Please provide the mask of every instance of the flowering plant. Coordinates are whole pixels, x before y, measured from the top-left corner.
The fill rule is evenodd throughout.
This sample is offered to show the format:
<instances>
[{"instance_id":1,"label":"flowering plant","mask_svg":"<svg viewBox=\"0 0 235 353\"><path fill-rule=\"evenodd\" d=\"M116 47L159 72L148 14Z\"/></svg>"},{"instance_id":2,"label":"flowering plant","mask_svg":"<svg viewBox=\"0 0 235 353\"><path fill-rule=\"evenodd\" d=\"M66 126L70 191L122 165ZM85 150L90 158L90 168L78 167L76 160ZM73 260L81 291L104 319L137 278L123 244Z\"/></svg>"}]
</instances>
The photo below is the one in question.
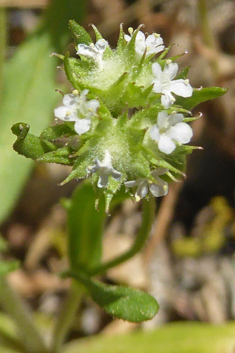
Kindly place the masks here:
<instances>
[{"instance_id":1,"label":"flowering plant","mask_svg":"<svg viewBox=\"0 0 235 353\"><path fill-rule=\"evenodd\" d=\"M100 264L100 258L95 265L90 260L82 261L79 256L83 257L82 251L78 250L84 239L81 242L81 235L73 233L70 240L70 257L71 269L66 274L75 278L87 287L93 299L111 314L132 321L139 321L150 319L158 311L158 305L154 299L146 294L123 287L108 287L92 281L91 277L130 258L140 250L148 234L154 214L153 209L154 204L152 196L159 197L168 194L168 182L184 175L186 155L192 152L195 147L186 145L191 139L193 134L192 129L188 123L196 118L192 117L191 110L197 104L224 94L226 90L218 88L193 89L187 78L188 68L180 71L176 61L178 57L165 58L171 48L166 48L160 35L154 33L146 36L141 30L141 25L135 30L129 28L129 35L125 34L121 25L117 48L113 50L93 25L97 41L93 43L88 33L74 21L70 21L69 25L76 45L77 57L70 57L68 52L65 56L56 54L63 60L65 73L73 88L72 93L63 95L63 104L55 109L56 125L48 128L38 137L29 133L29 126L24 123L15 124L11 130L18 136L13 148L19 153L38 161L63 164L72 166L71 172L62 184L74 179L90 178L97 198L102 200L102 193L105 198L105 211L109 212L110 202L117 191L123 187L129 195L137 201L144 199L151 201L150 206L144 201L143 224L131 250L119 257L105 264ZM87 252L92 251L93 242L89 240L90 247ZM94 241L96 234L91 234Z\"/></svg>"}]
</instances>

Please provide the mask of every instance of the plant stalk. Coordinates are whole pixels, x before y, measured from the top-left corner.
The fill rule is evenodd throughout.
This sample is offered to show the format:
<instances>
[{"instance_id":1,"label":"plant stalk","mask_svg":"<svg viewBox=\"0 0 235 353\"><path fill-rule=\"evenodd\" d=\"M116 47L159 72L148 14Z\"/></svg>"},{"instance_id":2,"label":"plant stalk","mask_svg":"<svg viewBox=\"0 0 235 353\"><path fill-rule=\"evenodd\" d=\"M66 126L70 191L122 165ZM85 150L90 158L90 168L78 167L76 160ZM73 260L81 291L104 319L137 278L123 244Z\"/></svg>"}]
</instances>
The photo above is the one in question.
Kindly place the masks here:
<instances>
[{"instance_id":1,"label":"plant stalk","mask_svg":"<svg viewBox=\"0 0 235 353\"><path fill-rule=\"evenodd\" d=\"M155 198L151 196L149 200L143 200L143 210L142 223L138 233L135 241L131 248L128 251L114 259L98 266L88 272L88 276L94 276L103 273L109 269L127 261L134 256L141 250L145 243L149 235L154 220L155 212Z\"/></svg>"},{"instance_id":2,"label":"plant stalk","mask_svg":"<svg viewBox=\"0 0 235 353\"><path fill-rule=\"evenodd\" d=\"M61 353L62 346L65 340L74 318L77 311L83 295L83 290L81 285L76 282L78 281L72 280L71 285L70 291L62 308L57 320L54 332L51 353Z\"/></svg>"},{"instance_id":3,"label":"plant stalk","mask_svg":"<svg viewBox=\"0 0 235 353\"><path fill-rule=\"evenodd\" d=\"M45 344L33 322L29 309L23 303L18 295L11 287L5 277L0 277L0 305L5 312L13 319L17 326L22 342L26 350L30 353L45 353L49 352Z\"/></svg>"}]
</instances>

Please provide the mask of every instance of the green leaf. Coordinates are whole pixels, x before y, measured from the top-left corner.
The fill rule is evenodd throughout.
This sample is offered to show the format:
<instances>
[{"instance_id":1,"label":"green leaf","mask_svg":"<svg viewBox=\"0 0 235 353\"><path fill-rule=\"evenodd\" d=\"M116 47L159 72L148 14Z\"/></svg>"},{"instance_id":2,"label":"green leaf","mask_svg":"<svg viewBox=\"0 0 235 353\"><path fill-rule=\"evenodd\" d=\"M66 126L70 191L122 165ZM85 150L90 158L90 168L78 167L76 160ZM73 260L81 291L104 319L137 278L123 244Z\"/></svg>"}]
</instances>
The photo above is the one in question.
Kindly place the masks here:
<instances>
[{"instance_id":1,"label":"green leaf","mask_svg":"<svg viewBox=\"0 0 235 353\"><path fill-rule=\"evenodd\" d=\"M93 25L91 25L95 33L96 38L96 42L97 41L101 39L103 39L103 37L96 27L96 26L92 24Z\"/></svg>"},{"instance_id":2,"label":"green leaf","mask_svg":"<svg viewBox=\"0 0 235 353\"><path fill-rule=\"evenodd\" d=\"M109 180L108 187L104 190L105 202L105 210L106 214L109 214L110 204L114 195L115 195L117 191L121 188L122 180L123 179L117 180L116 180L110 176L109 175ZM98 182L94 183L97 184L97 183ZM124 175L123 176L124 178Z\"/></svg>"},{"instance_id":3,"label":"green leaf","mask_svg":"<svg viewBox=\"0 0 235 353\"><path fill-rule=\"evenodd\" d=\"M126 100L129 101L129 106L127 106L131 108L133 107L137 108L142 106L145 107L148 105L149 101L149 95L152 90L152 85L146 89L142 88L144 87L136 86L134 82L129 82L131 83L128 83L124 97L123 98L124 103Z\"/></svg>"},{"instance_id":4,"label":"green leaf","mask_svg":"<svg viewBox=\"0 0 235 353\"><path fill-rule=\"evenodd\" d=\"M104 309L107 313L120 319L126 320L132 322L140 322L152 319L158 312L159 306L156 300L150 295L141 291L134 289L126 287L118 286L110 286L102 284L94 281L92 287L89 288L92 299Z\"/></svg>"},{"instance_id":5,"label":"green leaf","mask_svg":"<svg viewBox=\"0 0 235 353\"><path fill-rule=\"evenodd\" d=\"M73 16L78 22L84 18L86 0L80 0L78 5L77 0L53 0L45 12L45 16L40 29L19 47L12 58L5 64L3 75L3 92L1 97L0 114L1 127L0 146L1 163L0 168L1 201L0 206L0 223L4 220L10 212L19 196L33 165L32 161L23 158L19 156L13 151L12 146L14 139L10 130L11 126L21 120L31 125L33 133L38 134L48 125L52 118L53 114L53 110L59 97L55 92L56 84L55 80L57 61L56 57L50 57L51 52L61 52L66 45L69 33L68 28L68 22Z\"/></svg>"},{"instance_id":6,"label":"green leaf","mask_svg":"<svg viewBox=\"0 0 235 353\"><path fill-rule=\"evenodd\" d=\"M80 91L84 89L89 89L89 93L97 94L101 94L101 91L95 87L90 86L86 83L88 82L83 83L83 77L86 77L91 69L93 64L85 60L79 60L75 58L70 58L68 53L67 52L64 58L64 67L67 78L71 83L73 87Z\"/></svg>"},{"instance_id":7,"label":"green leaf","mask_svg":"<svg viewBox=\"0 0 235 353\"><path fill-rule=\"evenodd\" d=\"M20 194L21 190L32 167L32 161L21 158L13 151L12 146L14 141L14 137L11 133L10 129L12 125L22 119L31 125L33 130L38 133L47 126L52 115L53 109L56 104L57 96L56 98L54 79L56 62L55 58L50 58L49 56L52 50L49 46L49 36L45 34L35 36L23 44L12 59L7 63L4 73L4 89L0 109L1 132L0 139L0 152L1 156L0 175L1 194L0 215L0 222L4 219L12 208L16 200ZM45 82L45 76L47 81Z\"/></svg>"},{"instance_id":8,"label":"green leaf","mask_svg":"<svg viewBox=\"0 0 235 353\"><path fill-rule=\"evenodd\" d=\"M68 176L61 184L62 185L63 185L70 181L74 179L82 179L86 177L87 173L87 169L91 163L91 159L92 159L89 154L90 153L86 151L80 156L78 156L76 161L73 166L73 168L71 172Z\"/></svg>"},{"instance_id":9,"label":"green leaf","mask_svg":"<svg viewBox=\"0 0 235 353\"><path fill-rule=\"evenodd\" d=\"M135 43L136 37L138 33L143 26L142 23L141 26L140 24L136 30L135 30L131 36L131 38L129 42L127 43L126 50L127 51L126 58L130 63L134 62L136 57L135 47Z\"/></svg>"},{"instance_id":10,"label":"green leaf","mask_svg":"<svg viewBox=\"0 0 235 353\"><path fill-rule=\"evenodd\" d=\"M92 40L90 36L83 27L79 25L76 21L72 20L70 20L69 23L69 28L75 41L76 46L77 45L80 44L84 44L88 45L92 43Z\"/></svg>"},{"instance_id":11,"label":"green leaf","mask_svg":"<svg viewBox=\"0 0 235 353\"><path fill-rule=\"evenodd\" d=\"M72 153L73 151L70 146L67 146L59 148L55 151L53 151L46 153L42 156L38 158L37 159L38 162L53 163L61 164L66 165L73 165L74 161L74 159Z\"/></svg>"},{"instance_id":12,"label":"green leaf","mask_svg":"<svg viewBox=\"0 0 235 353\"><path fill-rule=\"evenodd\" d=\"M78 82L76 75L74 71L73 63L75 62L77 63L76 59L72 58L71 59L68 51L65 55L64 60L64 67L67 78L70 81L74 88L81 90L81 86L79 84L78 86L77 80ZM82 88L83 90L83 87Z\"/></svg>"},{"instance_id":13,"label":"green leaf","mask_svg":"<svg viewBox=\"0 0 235 353\"><path fill-rule=\"evenodd\" d=\"M118 41L116 50L117 52L117 53L121 54L125 48L127 44L127 42L124 38L124 34L125 34L123 31L123 26L124 25L120 24L120 29Z\"/></svg>"},{"instance_id":14,"label":"green leaf","mask_svg":"<svg viewBox=\"0 0 235 353\"><path fill-rule=\"evenodd\" d=\"M60 146L40 137L37 137L29 133L29 125L22 123L18 123L12 126L13 133L17 136L17 139L13 146L14 150L27 158L30 158L42 162L63 164L66 165L73 165L74 161L73 155L74 151L70 146L66 146L60 147ZM58 136L65 133L73 131L68 127L68 129L65 128L66 125L59 125L57 129L53 129L57 127L48 128L40 135L49 138Z\"/></svg>"},{"instance_id":15,"label":"green leaf","mask_svg":"<svg viewBox=\"0 0 235 353\"><path fill-rule=\"evenodd\" d=\"M185 68L174 78L177 79L186 79L188 73L190 69L190 66L189 66Z\"/></svg>"},{"instance_id":16,"label":"green leaf","mask_svg":"<svg viewBox=\"0 0 235 353\"><path fill-rule=\"evenodd\" d=\"M104 200L99 203L99 210L95 210L95 203L96 197L92 185L88 182L84 182L79 184L73 194L71 201L67 207L68 219L69 252L69 257L72 269L81 268L91 269L101 262L102 251L102 243L103 227L106 216L104 210Z\"/></svg>"},{"instance_id":17,"label":"green leaf","mask_svg":"<svg viewBox=\"0 0 235 353\"><path fill-rule=\"evenodd\" d=\"M139 290L127 287L120 286L108 285L92 280L88 277L84 275L76 274L72 273L72 276L83 283L87 288L93 300L100 306L109 314L118 318L132 322L140 322L152 319L157 313L159 308L159 304L157 302L152 296L146 293Z\"/></svg>"},{"instance_id":18,"label":"green leaf","mask_svg":"<svg viewBox=\"0 0 235 353\"><path fill-rule=\"evenodd\" d=\"M50 141L44 140L41 139L29 133L28 134L29 128L30 128L28 124L20 123L18 123L14 125L13 124L12 131L17 137L17 139L13 146L14 150L20 154L25 156L26 158L37 159L41 157L47 152L54 150L56 150L56 146L52 143Z\"/></svg>"},{"instance_id":19,"label":"green leaf","mask_svg":"<svg viewBox=\"0 0 235 353\"><path fill-rule=\"evenodd\" d=\"M66 344L62 353L76 353L80 351L84 353L111 353L130 352L141 353L145 352L150 353L227 353L232 352L235 345L235 336L234 338L235 324L233 321L217 325L208 323L177 321L179 322L169 323L161 326L154 330L140 330L126 334L121 334L109 336L107 335L98 335L91 337L82 339L78 339Z\"/></svg>"},{"instance_id":20,"label":"green leaf","mask_svg":"<svg viewBox=\"0 0 235 353\"><path fill-rule=\"evenodd\" d=\"M203 102L214 99L223 95L227 92L227 88L213 87L208 87L206 88L194 89L193 92L192 96L188 98L177 97L176 100L176 104L182 105L185 109L190 110L192 110L194 107Z\"/></svg>"},{"instance_id":21,"label":"green leaf","mask_svg":"<svg viewBox=\"0 0 235 353\"><path fill-rule=\"evenodd\" d=\"M57 124L59 125L52 126L47 128L41 133L40 138L46 140L54 140L63 136L69 135L70 136L73 134L75 134L74 130L71 129L68 125L64 124Z\"/></svg>"}]
</instances>

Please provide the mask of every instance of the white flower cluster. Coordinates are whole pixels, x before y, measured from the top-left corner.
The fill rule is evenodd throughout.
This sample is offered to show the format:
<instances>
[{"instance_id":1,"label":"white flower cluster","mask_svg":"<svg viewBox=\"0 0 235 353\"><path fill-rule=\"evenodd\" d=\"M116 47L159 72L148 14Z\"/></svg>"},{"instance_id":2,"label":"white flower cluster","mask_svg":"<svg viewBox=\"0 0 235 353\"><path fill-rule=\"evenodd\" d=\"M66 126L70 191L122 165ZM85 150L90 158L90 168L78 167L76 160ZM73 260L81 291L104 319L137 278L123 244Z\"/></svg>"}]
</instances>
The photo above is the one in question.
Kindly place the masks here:
<instances>
[{"instance_id":1,"label":"white flower cluster","mask_svg":"<svg viewBox=\"0 0 235 353\"><path fill-rule=\"evenodd\" d=\"M164 68L157 62L152 64L152 75L153 92L161 94L161 104L163 108L158 114L156 122L148 131L150 138L158 143L158 149L163 153L168 155L172 153L178 144L184 144L189 142L192 136L192 130L189 125L183 122L184 116L178 113L174 113L168 114L166 110L176 101L172 94L183 97L191 97L193 90L188 80L182 79L175 79L178 71L178 64L166 59ZM74 122L74 129L79 136L89 131L91 127L93 117L97 116L97 111L100 105L99 101L95 99L87 101L88 90L83 90L80 94L76 91L71 94L64 95L62 106L55 109L55 116L63 121ZM151 173L151 180L144 178L125 182L125 186L129 188L133 187L137 187L135 197L137 201L145 197L149 192L153 195L157 197L166 195L168 191L168 183L159 177L165 174L169 171L164 168L158 168ZM135 49L137 60L140 60L143 56L148 57L153 56L165 49L162 38L157 34L153 33L146 38L144 32L138 31L135 40ZM116 180L121 180L122 174L112 167L112 157L109 151L105 149L102 161L97 158L94 165L90 166L86 172L91 173L98 172L99 177L97 185L100 188L106 188L109 182L109 175ZM103 56L108 44L104 39L100 39L94 44L87 45L83 44L78 44L77 51L78 55L94 62L100 70L105 70L105 62ZM133 34L133 29L129 29L130 35L123 36L128 43L131 39Z\"/></svg>"},{"instance_id":2,"label":"white flower cluster","mask_svg":"<svg viewBox=\"0 0 235 353\"><path fill-rule=\"evenodd\" d=\"M158 147L161 152L168 154L172 153L176 147L175 141L181 144L189 143L193 134L191 127L186 123L183 122L183 114L172 114L168 115L166 111L162 111L158 113L157 123L152 126L149 131L150 137L158 143Z\"/></svg>"},{"instance_id":3,"label":"white flower cluster","mask_svg":"<svg viewBox=\"0 0 235 353\"><path fill-rule=\"evenodd\" d=\"M175 102L175 98L173 97L172 93L182 97L188 97L192 96L193 90L190 84L188 79L185 80L181 79L173 80L178 72L178 63L172 63L169 59L162 71L162 69L159 63L153 63L152 68L153 73L156 78L152 82L154 85L152 90L156 93L160 93L162 94L161 98L161 102L164 108L168 108Z\"/></svg>"},{"instance_id":4,"label":"white flower cluster","mask_svg":"<svg viewBox=\"0 0 235 353\"><path fill-rule=\"evenodd\" d=\"M73 94L66 94L63 99L63 104L65 105L59 107L54 110L55 117L60 119L64 121L68 121L75 122L74 129L77 133L79 135L86 133L90 129L91 125L91 119L96 113L99 106L99 101L95 99L91 100L87 102L86 97L88 90L83 90L80 95L77 91L73 91Z\"/></svg>"},{"instance_id":5,"label":"white flower cluster","mask_svg":"<svg viewBox=\"0 0 235 353\"><path fill-rule=\"evenodd\" d=\"M119 180L121 179L121 173L114 169L112 165L112 158L108 150L106 150L105 153L103 161L101 161L97 158L94 165L88 168L88 173L93 173L98 171L99 175L99 177L97 185L99 188L106 188L108 184L109 180L108 179L110 174L114 179Z\"/></svg>"},{"instance_id":6,"label":"white flower cluster","mask_svg":"<svg viewBox=\"0 0 235 353\"><path fill-rule=\"evenodd\" d=\"M153 196L158 197L165 196L168 192L168 185L166 181L163 180L158 176L166 174L168 170L164 168L158 168L158 169L152 172L151 174L155 181L149 180L144 178L140 178L136 180L130 181L125 182L125 186L129 187L133 187L137 186L137 190L135 194L135 198L137 202L138 201L146 196L148 194L149 190Z\"/></svg>"},{"instance_id":7,"label":"white flower cluster","mask_svg":"<svg viewBox=\"0 0 235 353\"><path fill-rule=\"evenodd\" d=\"M137 55L141 58L144 54L148 57L152 55L154 55L164 50L165 48L163 41L159 34L154 33L146 38L145 39L145 35L143 32L139 31L137 34L135 42L135 50ZM131 39L133 33L133 29L129 28L128 30L130 34L130 36L128 35L123 36L128 43Z\"/></svg>"},{"instance_id":8,"label":"white flower cluster","mask_svg":"<svg viewBox=\"0 0 235 353\"><path fill-rule=\"evenodd\" d=\"M92 59L96 62L100 69L104 68L103 67L103 54L106 48L108 43L104 39L100 39L96 42L95 46L92 42L90 45L80 44L78 46L77 54Z\"/></svg>"}]
</instances>

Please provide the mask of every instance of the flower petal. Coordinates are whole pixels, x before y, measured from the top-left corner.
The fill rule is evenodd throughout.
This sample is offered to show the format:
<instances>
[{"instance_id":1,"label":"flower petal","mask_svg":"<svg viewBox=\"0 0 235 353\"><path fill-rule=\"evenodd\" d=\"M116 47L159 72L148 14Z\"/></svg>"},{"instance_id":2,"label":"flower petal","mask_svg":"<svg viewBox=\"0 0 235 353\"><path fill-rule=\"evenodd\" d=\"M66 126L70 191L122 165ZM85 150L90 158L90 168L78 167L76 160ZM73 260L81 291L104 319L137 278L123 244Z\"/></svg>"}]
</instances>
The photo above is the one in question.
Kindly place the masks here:
<instances>
[{"instance_id":1,"label":"flower petal","mask_svg":"<svg viewBox=\"0 0 235 353\"><path fill-rule=\"evenodd\" d=\"M141 199L145 197L147 195L148 191L148 182L149 181L145 180L141 182L138 187L135 195L136 199Z\"/></svg>"},{"instance_id":2,"label":"flower petal","mask_svg":"<svg viewBox=\"0 0 235 353\"><path fill-rule=\"evenodd\" d=\"M101 173L98 180L97 186L100 188L106 188L108 184L108 179L109 175L106 173Z\"/></svg>"},{"instance_id":3,"label":"flower petal","mask_svg":"<svg viewBox=\"0 0 235 353\"><path fill-rule=\"evenodd\" d=\"M87 57L96 60L97 52L97 48L96 50L95 46L90 46L83 44L78 44L78 48L77 53L78 55L82 55Z\"/></svg>"},{"instance_id":4,"label":"flower petal","mask_svg":"<svg viewBox=\"0 0 235 353\"><path fill-rule=\"evenodd\" d=\"M143 55L146 49L145 34L142 32L140 30L137 34L135 42L135 50L138 55L141 56Z\"/></svg>"},{"instance_id":5,"label":"flower petal","mask_svg":"<svg viewBox=\"0 0 235 353\"><path fill-rule=\"evenodd\" d=\"M161 104L162 104L164 108L168 108L175 102L175 98L173 96L170 91L164 91L161 97Z\"/></svg>"},{"instance_id":6,"label":"flower petal","mask_svg":"<svg viewBox=\"0 0 235 353\"><path fill-rule=\"evenodd\" d=\"M168 183L165 181L159 178L157 179L158 183L151 183L149 187L150 191L151 192L153 196L158 197L165 196L168 192Z\"/></svg>"},{"instance_id":7,"label":"flower petal","mask_svg":"<svg viewBox=\"0 0 235 353\"><path fill-rule=\"evenodd\" d=\"M159 63L155 62L157 63L153 63L152 66L152 71L154 75L154 77L155 75L157 79L160 80L162 75L162 69Z\"/></svg>"},{"instance_id":8,"label":"flower petal","mask_svg":"<svg viewBox=\"0 0 235 353\"><path fill-rule=\"evenodd\" d=\"M146 40L146 44L149 45L154 45L155 47L163 44L163 40L160 35L154 34L152 34L148 36Z\"/></svg>"},{"instance_id":9,"label":"flower petal","mask_svg":"<svg viewBox=\"0 0 235 353\"><path fill-rule=\"evenodd\" d=\"M105 154L103 159L102 162L98 160L98 165L100 168L104 168L111 169L112 167L112 157L107 149L106 151L105 149Z\"/></svg>"},{"instance_id":10,"label":"flower petal","mask_svg":"<svg viewBox=\"0 0 235 353\"><path fill-rule=\"evenodd\" d=\"M169 124L172 126L180 122L182 122L184 117L183 114L170 114L168 118Z\"/></svg>"},{"instance_id":11,"label":"flower petal","mask_svg":"<svg viewBox=\"0 0 235 353\"><path fill-rule=\"evenodd\" d=\"M136 36L136 41L141 41L145 42L145 35L142 31L138 31L137 35Z\"/></svg>"},{"instance_id":12,"label":"flower petal","mask_svg":"<svg viewBox=\"0 0 235 353\"><path fill-rule=\"evenodd\" d=\"M176 76L178 69L178 64L176 63L171 63L167 65L166 65L163 71L164 73L168 75L169 79L170 80L171 80Z\"/></svg>"},{"instance_id":13,"label":"flower petal","mask_svg":"<svg viewBox=\"0 0 235 353\"><path fill-rule=\"evenodd\" d=\"M131 39L131 36L130 36L126 34L125 33L124 38L128 43Z\"/></svg>"},{"instance_id":14,"label":"flower petal","mask_svg":"<svg viewBox=\"0 0 235 353\"><path fill-rule=\"evenodd\" d=\"M158 143L158 147L161 152L168 154L172 153L176 147L175 143L173 142L171 138L165 135L161 135Z\"/></svg>"},{"instance_id":15,"label":"flower petal","mask_svg":"<svg viewBox=\"0 0 235 353\"><path fill-rule=\"evenodd\" d=\"M168 169L166 168L161 167L157 169L152 172L151 173L152 177L153 176L156 180L158 176L166 174L168 171Z\"/></svg>"},{"instance_id":16,"label":"flower petal","mask_svg":"<svg viewBox=\"0 0 235 353\"><path fill-rule=\"evenodd\" d=\"M77 95L71 94L66 94L65 96L64 94L63 100L63 104L67 107L74 107L74 105L76 105L79 101L79 99Z\"/></svg>"},{"instance_id":17,"label":"flower petal","mask_svg":"<svg viewBox=\"0 0 235 353\"><path fill-rule=\"evenodd\" d=\"M163 45L157 45L155 48L154 53L156 54L164 50L165 48L165 46Z\"/></svg>"},{"instance_id":18,"label":"flower petal","mask_svg":"<svg viewBox=\"0 0 235 353\"><path fill-rule=\"evenodd\" d=\"M171 92L172 92L179 96L184 97L188 97L192 96L193 90L193 89L189 83L187 83L187 80L179 79L180 80L175 80L170 83L170 88Z\"/></svg>"},{"instance_id":19,"label":"flower petal","mask_svg":"<svg viewBox=\"0 0 235 353\"><path fill-rule=\"evenodd\" d=\"M166 111L162 111L158 113L157 119L157 123L160 129L161 129L162 126L165 126L165 122L166 123L168 119L168 115Z\"/></svg>"},{"instance_id":20,"label":"flower petal","mask_svg":"<svg viewBox=\"0 0 235 353\"><path fill-rule=\"evenodd\" d=\"M96 159L96 164L94 165L88 166L87 171L88 173L92 173L96 172L99 168L97 164L97 160Z\"/></svg>"},{"instance_id":21,"label":"flower petal","mask_svg":"<svg viewBox=\"0 0 235 353\"><path fill-rule=\"evenodd\" d=\"M94 99L93 99L89 101L88 100L87 105L88 109L94 113L95 113L99 106L100 105L98 100Z\"/></svg>"},{"instance_id":22,"label":"flower petal","mask_svg":"<svg viewBox=\"0 0 235 353\"><path fill-rule=\"evenodd\" d=\"M54 113L55 117L60 118L58 119L64 120L66 117L66 115L69 109L67 108L69 107L61 106L59 107L55 109L54 108ZM65 119L68 120L70 119Z\"/></svg>"},{"instance_id":23,"label":"flower petal","mask_svg":"<svg viewBox=\"0 0 235 353\"><path fill-rule=\"evenodd\" d=\"M74 128L78 135L80 135L87 132L88 131L89 131L91 124L91 120L89 119L83 118L85 119L78 119L75 123Z\"/></svg>"},{"instance_id":24,"label":"flower petal","mask_svg":"<svg viewBox=\"0 0 235 353\"><path fill-rule=\"evenodd\" d=\"M121 173L112 167L110 171L111 176L115 179L118 180L122 179L121 178Z\"/></svg>"},{"instance_id":25,"label":"flower petal","mask_svg":"<svg viewBox=\"0 0 235 353\"><path fill-rule=\"evenodd\" d=\"M156 79L151 82L154 84L153 89L154 92L157 93L161 93L162 91L162 85L160 80Z\"/></svg>"},{"instance_id":26,"label":"flower petal","mask_svg":"<svg viewBox=\"0 0 235 353\"><path fill-rule=\"evenodd\" d=\"M159 141L160 135L159 129L155 123L151 128L149 132L151 138L156 141Z\"/></svg>"},{"instance_id":27,"label":"flower petal","mask_svg":"<svg viewBox=\"0 0 235 353\"><path fill-rule=\"evenodd\" d=\"M177 123L176 125L171 127L170 131L168 132L168 136L175 140L175 141L185 144L183 143L188 143L191 139L193 135L193 132L191 128L187 123L181 122L182 123Z\"/></svg>"},{"instance_id":28,"label":"flower petal","mask_svg":"<svg viewBox=\"0 0 235 353\"><path fill-rule=\"evenodd\" d=\"M138 184L137 180L131 180L133 181L128 181L124 183L126 187L130 187L130 188L138 185Z\"/></svg>"},{"instance_id":29,"label":"flower petal","mask_svg":"<svg viewBox=\"0 0 235 353\"><path fill-rule=\"evenodd\" d=\"M96 42L95 46L100 54L104 52L108 44L107 41L101 38L102 39L100 39Z\"/></svg>"},{"instance_id":30,"label":"flower petal","mask_svg":"<svg viewBox=\"0 0 235 353\"><path fill-rule=\"evenodd\" d=\"M147 49L146 52L146 57L150 56L150 55L159 53L160 51L164 50L165 46L163 45L163 41L160 35L154 34L152 34L148 36L145 41L145 48Z\"/></svg>"}]
</instances>

